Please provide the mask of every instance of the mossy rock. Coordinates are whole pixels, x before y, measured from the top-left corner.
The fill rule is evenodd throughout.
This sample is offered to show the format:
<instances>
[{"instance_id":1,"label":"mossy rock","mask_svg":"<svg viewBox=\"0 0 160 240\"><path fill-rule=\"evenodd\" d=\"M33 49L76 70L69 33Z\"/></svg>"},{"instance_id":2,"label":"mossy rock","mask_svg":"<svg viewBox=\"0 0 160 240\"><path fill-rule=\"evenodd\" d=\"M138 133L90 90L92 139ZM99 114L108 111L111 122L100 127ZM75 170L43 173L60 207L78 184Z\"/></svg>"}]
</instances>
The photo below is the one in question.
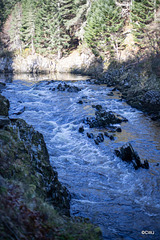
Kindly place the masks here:
<instances>
[{"instance_id":1,"label":"mossy rock","mask_svg":"<svg viewBox=\"0 0 160 240\"><path fill-rule=\"evenodd\" d=\"M21 181L23 184L28 185L32 184L37 187L34 189L40 198L47 199L56 207L66 214L69 214L70 202L70 195L67 189L61 185L61 184L58 180L57 172L53 170L50 164L49 159L49 155L43 137L43 135L36 131L35 131L33 127L28 125L24 120L20 119L11 120L11 125L5 127L5 129L0 129L0 143L1 147L0 152L1 161L0 172L2 176L8 179Z\"/></svg>"},{"instance_id":2,"label":"mossy rock","mask_svg":"<svg viewBox=\"0 0 160 240\"><path fill-rule=\"evenodd\" d=\"M9 104L9 102L5 97L0 94L0 115L4 116L8 116Z\"/></svg>"},{"instance_id":3,"label":"mossy rock","mask_svg":"<svg viewBox=\"0 0 160 240\"><path fill-rule=\"evenodd\" d=\"M54 239L57 240L75 240L79 239L88 240L97 240L101 238L101 231L91 223L70 218L61 214L69 214L70 195L66 188L62 186L58 179L57 172L53 170L50 164L48 152L42 135L24 121L20 119L11 120L11 124L0 130L0 158L1 162L0 169L0 193L1 197L0 206L0 224L1 238L2 240L11 239L16 239L37 240L41 239L50 240ZM61 215L56 211L60 209Z\"/></svg>"}]
</instances>

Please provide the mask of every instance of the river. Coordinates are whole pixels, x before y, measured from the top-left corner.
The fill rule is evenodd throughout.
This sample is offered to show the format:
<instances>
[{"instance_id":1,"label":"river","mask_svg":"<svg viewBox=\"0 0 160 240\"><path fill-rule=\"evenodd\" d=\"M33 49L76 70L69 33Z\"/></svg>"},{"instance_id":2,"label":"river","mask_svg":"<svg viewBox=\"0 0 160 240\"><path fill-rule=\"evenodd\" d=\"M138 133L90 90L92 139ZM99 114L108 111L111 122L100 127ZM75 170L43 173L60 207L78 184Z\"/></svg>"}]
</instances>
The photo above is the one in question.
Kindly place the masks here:
<instances>
[{"instance_id":1,"label":"river","mask_svg":"<svg viewBox=\"0 0 160 240\"><path fill-rule=\"evenodd\" d=\"M22 118L29 124L33 125L35 129L43 134L49 152L51 165L57 170L59 179L69 190L72 196L71 205L71 215L88 218L102 229L103 235L103 239L114 240L139 240L143 239L150 240L154 239L158 240L160 235L160 130L160 124L151 120L148 116L126 104L121 98L120 92L114 91L110 97L112 88L105 85L100 85L90 84L86 79L87 77L66 74L68 75L49 76L45 75L37 77L28 75L6 76L1 81L6 82L6 89L1 93L10 100L10 118ZM83 118L94 116L96 110L92 106L98 104L102 105L104 109L113 111L127 118L129 122L123 122L120 126L123 131L114 133L114 141L106 137L104 141L98 145L95 144L94 140L87 137L87 132L97 135L105 129L93 129L83 123ZM132 165L125 162L115 156L114 149L121 146L126 142L130 142L139 155L142 161L148 159L150 167L148 170L140 168L136 171ZM59 91L56 88L60 82L61 79L71 86L76 86L82 90L77 92ZM84 127L84 133L79 133L78 129L82 124ZM22 113L18 112L21 108Z\"/></svg>"}]
</instances>

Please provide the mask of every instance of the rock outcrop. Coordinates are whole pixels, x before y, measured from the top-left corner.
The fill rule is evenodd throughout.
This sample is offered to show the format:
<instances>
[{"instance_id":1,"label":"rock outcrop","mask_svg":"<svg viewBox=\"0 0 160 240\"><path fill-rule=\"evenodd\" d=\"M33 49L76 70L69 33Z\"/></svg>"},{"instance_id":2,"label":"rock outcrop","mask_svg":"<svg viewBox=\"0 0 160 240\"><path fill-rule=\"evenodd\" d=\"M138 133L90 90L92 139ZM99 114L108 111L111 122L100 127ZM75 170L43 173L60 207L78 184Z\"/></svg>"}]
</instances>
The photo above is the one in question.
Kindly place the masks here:
<instances>
[{"instance_id":1,"label":"rock outcrop","mask_svg":"<svg viewBox=\"0 0 160 240\"><path fill-rule=\"evenodd\" d=\"M57 172L53 170L50 165L48 152L43 137L43 135L33 129L33 127L28 125L24 120L20 119L14 119L16 120L11 120L10 125L6 126L4 130L1 133L0 137L2 146L6 146L0 151L2 159L1 166L2 177L5 172L5 177L18 180L28 185L31 184L35 186L35 191L38 195L51 202L54 206L62 211L67 214L69 214L70 202L70 195L66 188L62 186L58 179ZM4 140L7 139L7 141Z\"/></svg>"},{"instance_id":2,"label":"rock outcrop","mask_svg":"<svg viewBox=\"0 0 160 240\"><path fill-rule=\"evenodd\" d=\"M160 91L156 90L152 90L148 91L144 94L143 101L146 108L148 108L148 112L151 112L156 110L157 111L159 110L160 112Z\"/></svg>"},{"instance_id":3,"label":"rock outcrop","mask_svg":"<svg viewBox=\"0 0 160 240\"><path fill-rule=\"evenodd\" d=\"M53 88L50 90L55 91L56 90L61 91L74 92L78 92L82 90L76 86L67 84L64 82L63 82L59 84L58 85L56 88Z\"/></svg>"},{"instance_id":4,"label":"rock outcrop","mask_svg":"<svg viewBox=\"0 0 160 240\"><path fill-rule=\"evenodd\" d=\"M82 220L78 222L74 219L65 216L64 218L61 214L70 215L70 194L66 188L59 182L57 173L50 165L48 152L42 134L34 130L34 128L21 119L9 119L8 116L9 101L0 95L0 111L1 115L0 120L0 192L1 199L0 204L0 232L2 240L9 239L17 239L36 240L43 239L47 240L58 239L84 239L88 240L93 239L98 240L101 234L100 229L89 223L86 223Z\"/></svg>"},{"instance_id":5,"label":"rock outcrop","mask_svg":"<svg viewBox=\"0 0 160 240\"><path fill-rule=\"evenodd\" d=\"M116 149L115 151L116 155L122 159L122 160L133 164L133 165L136 170L141 167L144 168L149 169L149 164L147 160L144 161L144 163L142 163L138 154L133 148L131 144L129 143L127 143L121 147L119 148L121 149Z\"/></svg>"},{"instance_id":6,"label":"rock outcrop","mask_svg":"<svg viewBox=\"0 0 160 240\"><path fill-rule=\"evenodd\" d=\"M96 58L92 52L87 48L88 49L79 50L75 50L69 55L60 59L55 59L54 57L50 58L44 57L38 54L23 56L14 56L13 58L9 57L6 57L0 58L0 72L5 73L3 72L25 73L43 73L56 72L67 73L69 72L90 75L97 75L97 74L102 72L103 70L103 65L102 61L98 58Z\"/></svg>"},{"instance_id":7,"label":"rock outcrop","mask_svg":"<svg viewBox=\"0 0 160 240\"><path fill-rule=\"evenodd\" d=\"M44 143L43 135L36 131L35 131L33 127L28 125L24 120L20 119L11 119L4 117L4 119L1 116L0 121L1 126L0 135L0 146L1 144L0 155L1 163L0 170L1 176L8 179L21 181L25 185L30 185L34 186L35 192L38 196L51 202L56 208L60 210L64 213L69 215L70 203L70 195L67 189L61 185L61 184L58 180L57 172L50 166L49 157L45 142ZM2 120L3 119L3 124L1 124Z\"/></svg>"},{"instance_id":8,"label":"rock outcrop","mask_svg":"<svg viewBox=\"0 0 160 240\"><path fill-rule=\"evenodd\" d=\"M5 83L0 82L0 94L5 87Z\"/></svg>"},{"instance_id":9,"label":"rock outcrop","mask_svg":"<svg viewBox=\"0 0 160 240\"><path fill-rule=\"evenodd\" d=\"M136 108L145 112L149 114L153 120L160 120L160 90L159 92L160 86L160 56L158 53L157 55L146 58L140 61L130 62L122 64L118 67L111 66L107 72L103 73L103 77L99 74L99 81L94 81L94 83L105 83L109 86L113 86L122 93L122 99L126 99L127 103Z\"/></svg>"},{"instance_id":10,"label":"rock outcrop","mask_svg":"<svg viewBox=\"0 0 160 240\"><path fill-rule=\"evenodd\" d=\"M10 123L10 119L8 118L9 102L4 96L0 95L0 129L4 127L6 125Z\"/></svg>"},{"instance_id":11,"label":"rock outcrop","mask_svg":"<svg viewBox=\"0 0 160 240\"><path fill-rule=\"evenodd\" d=\"M7 72L13 72L13 59L10 57L1 57L0 60L0 73Z\"/></svg>"},{"instance_id":12,"label":"rock outcrop","mask_svg":"<svg viewBox=\"0 0 160 240\"><path fill-rule=\"evenodd\" d=\"M4 96L0 95L0 115L7 116L8 116L9 104L9 102Z\"/></svg>"},{"instance_id":13,"label":"rock outcrop","mask_svg":"<svg viewBox=\"0 0 160 240\"><path fill-rule=\"evenodd\" d=\"M13 72L20 73L45 73L52 72L56 71L56 61L42 56L38 54L33 54L35 55L29 55L25 57L21 56L15 56L13 59L13 65L12 63Z\"/></svg>"},{"instance_id":14,"label":"rock outcrop","mask_svg":"<svg viewBox=\"0 0 160 240\"><path fill-rule=\"evenodd\" d=\"M96 58L94 54L88 48L86 49L79 50L74 50L70 55L59 60L56 65L56 71L59 72L69 72L81 74L92 75L97 75L97 74L102 72L103 70L103 65L102 61L98 58Z\"/></svg>"},{"instance_id":15,"label":"rock outcrop","mask_svg":"<svg viewBox=\"0 0 160 240\"><path fill-rule=\"evenodd\" d=\"M82 121L90 126L90 128L94 128L96 127L101 128L105 128L109 126L111 125L109 124L115 124L125 122L128 120L122 116L111 111L107 111L99 107L101 106L97 105L96 109L100 109L95 112L96 117L87 118Z\"/></svg>"}]
</instances>

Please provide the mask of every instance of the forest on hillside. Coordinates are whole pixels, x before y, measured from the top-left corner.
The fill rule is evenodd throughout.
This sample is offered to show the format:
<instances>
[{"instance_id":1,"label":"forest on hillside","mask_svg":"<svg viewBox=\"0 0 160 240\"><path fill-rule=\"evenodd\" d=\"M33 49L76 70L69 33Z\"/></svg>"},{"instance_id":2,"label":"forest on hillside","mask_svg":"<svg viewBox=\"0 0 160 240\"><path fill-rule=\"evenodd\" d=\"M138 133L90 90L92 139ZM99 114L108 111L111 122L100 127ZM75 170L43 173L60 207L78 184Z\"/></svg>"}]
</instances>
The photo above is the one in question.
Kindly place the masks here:
<instances>
[{"instance_id":1,"label":"forest on hillside","mask_svg":"<svg viewBox=\"0 0 160 240\"><path fill-rule=\"evenodd\" d=\"M80 45L86 44L93 52L97 56L101 56L104 60L107 56L120 60L121 50L125 49L127 44L131 44L130 40L134 41L134 45L141 49L146 49L153 52L158 52L160 43L160 31L157 26L160 24L160 0L74 0L1 0L0 5L1 46L8 49L16 54L31 54L38 53L48 57L51 56L59 59L63 56L69 53ZM126 42L126 36L130 36L129 43Z\"/></svg>"}]
</instances>

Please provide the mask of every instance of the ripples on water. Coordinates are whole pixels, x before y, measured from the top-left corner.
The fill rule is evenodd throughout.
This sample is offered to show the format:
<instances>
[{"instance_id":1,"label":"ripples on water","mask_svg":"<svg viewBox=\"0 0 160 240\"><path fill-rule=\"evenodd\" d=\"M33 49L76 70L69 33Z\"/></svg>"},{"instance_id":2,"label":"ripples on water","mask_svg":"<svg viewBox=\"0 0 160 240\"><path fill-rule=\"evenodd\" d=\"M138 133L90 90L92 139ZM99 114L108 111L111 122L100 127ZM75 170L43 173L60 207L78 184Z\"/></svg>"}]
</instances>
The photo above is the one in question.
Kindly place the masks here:
<instances>
[{"instance_id":1,"label":"ripples on water","mask_svg":"<svg viewBox=\"0 0 160 240\"><path fill-rule=\"evenodd\" d=\"M25 81L25 75L22 80L15 80L11 83L7 83L7 88L3 91L3 95L9 99L11 104L10 111L10 117L15 117L15 112L18 107L25 107L25 111L21 115L17 116L25 120L43 134L49 151L51 164L57 169L60 181L69 189L72 195L71 208L72 215L87 217L100 226L103 232L104 239L110 240L115 239L135 240L144 239L157 239L160 235L160 186L160 166L156 163L160 162L160 127L158 123L152 121L141 112L128 106L125 102L120 100L119 92L114 92L114 97L107 96L111 89L103 85L92 85L84 81L69 81L68 84L75 85L83 89L77 93L52 91L51 89L59 84L59 82L46 80L36 83L29 81ZM91 107L94 104L101 104L103 107L116 112L126 117L129 121L121 124L122 132L115 135L115 141L111 141L105 137L105 141L97 146L94 141L86 137L86 131L96 134L104 130L94 129L89 129L87 125L83 135L78 132L79 127L82 123L83 118L90 116L94 116L95 109ZM142 160L148 159L150 166L149 170L144 169L134 170L132 166L122 161L114 155L114 149L121 146L129 141L138 152ZM150 231L154 231L154 234L147 235L140 232L145 230ZM68 79L74 80L76 76L68 76ZM80 98L83 100L83 104L77 104ZM42 77L47 80L47 75ZM80 75L78 80L83 79ZM22 78L17 76L16 79Z\"/></svg>"}]
</instances>

